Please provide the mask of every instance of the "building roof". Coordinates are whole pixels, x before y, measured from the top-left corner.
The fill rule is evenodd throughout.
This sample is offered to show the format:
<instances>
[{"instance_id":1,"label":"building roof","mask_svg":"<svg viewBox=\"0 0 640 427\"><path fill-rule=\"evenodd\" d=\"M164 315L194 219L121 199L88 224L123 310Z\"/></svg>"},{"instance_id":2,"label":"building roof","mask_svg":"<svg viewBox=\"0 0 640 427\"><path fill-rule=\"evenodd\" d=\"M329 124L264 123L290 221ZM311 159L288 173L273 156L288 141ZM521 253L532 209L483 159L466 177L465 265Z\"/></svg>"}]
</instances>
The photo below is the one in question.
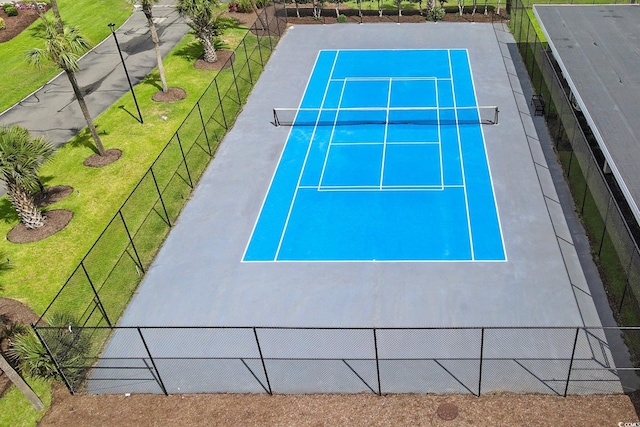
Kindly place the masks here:
<instances>
[{"instance_id":1,"label":"building roof","mask_svg":"<svg viewBox=\"0 0 640 427\"><path fill-rule=\"evenodd\" d=\"M625 5L534 5L534 11L555 57L596 139L638 222L640 222L640 26L640 5L629 4Z\"/></svg>"}]
</instances>

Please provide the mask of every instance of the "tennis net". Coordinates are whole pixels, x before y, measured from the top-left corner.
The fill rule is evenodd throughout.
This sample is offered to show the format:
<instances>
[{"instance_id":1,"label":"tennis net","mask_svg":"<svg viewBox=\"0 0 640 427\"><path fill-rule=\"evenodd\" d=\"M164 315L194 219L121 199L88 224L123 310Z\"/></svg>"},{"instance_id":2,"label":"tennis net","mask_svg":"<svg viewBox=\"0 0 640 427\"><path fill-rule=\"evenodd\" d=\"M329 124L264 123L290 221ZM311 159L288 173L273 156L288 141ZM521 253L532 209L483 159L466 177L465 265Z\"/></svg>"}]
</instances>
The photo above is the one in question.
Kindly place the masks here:
<instances>
[{"instance_id":1,"label":"tennis net","mask_svg":"<svg viewBox=\"0 0 640 427\"><path fill-rule=\"evenodd\" d=\"M457 107L391 108L273 108L273 125L278 126L331 126L381 124L440 125L486 124L491 125L498 124L499 109L495 106L478 106L474 107Z\"/></svg>"}]
</instances>

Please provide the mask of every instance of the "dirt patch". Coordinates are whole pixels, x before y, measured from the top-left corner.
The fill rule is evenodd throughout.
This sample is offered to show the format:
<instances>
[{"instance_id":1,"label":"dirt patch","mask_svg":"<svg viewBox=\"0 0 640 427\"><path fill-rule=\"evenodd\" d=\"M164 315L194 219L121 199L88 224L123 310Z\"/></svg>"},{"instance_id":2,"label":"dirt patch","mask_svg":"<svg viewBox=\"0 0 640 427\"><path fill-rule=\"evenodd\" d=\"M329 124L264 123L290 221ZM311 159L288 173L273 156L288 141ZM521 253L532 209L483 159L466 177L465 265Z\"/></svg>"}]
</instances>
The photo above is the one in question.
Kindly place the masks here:
<instances>
[{"instance_id":1,"label":"dirt patch","mask_svg":"<svg viewBox=\"0 0 640 427\"><path fill-rule=\"evenodd\" d=\"M175 87L169 87L167 92L159 91L152 96L152 100L156 102L176 102L184 99L188 96L184 89Z\"/></svg>"},{"instance_id":2,"label":"dirt patch","mask_svg":"<svg viewBox=\"0 0 640 427\"><path fill-rule=\"evenodd\" d=\"M107 149L105 155L94 154L90 156L83 161L83 166L98 168L106 166L118 160L122 155L122 151L118 149Z\"/></svg>"},{"instance_id":3,"label":"dirt patch","mask_svg":"<svg viewBox=\"0 0 640 427\"><path fill-rule=\"evenodd\" d=\"M38 321L39 317L33 310L23 303L14 299L4 298L0 298L0 331L5 330L10 330L17 324L29 325ZM5 374L0 369L0 397L7 390L11 383ZM10 339L0 332L0 351L4 353L7 351L10 345Z\"/></svg>"},{"instance_id":4,"label":"dirt patch","mask_svg":"<svg viewBox=\"0 0 640 427\"><path fill-rule=\"evenodd\" d=\"M217 57L217 61L212 63L204 61L203 56L197 59L194 65L196 69L215 71L230 67L235 59L235 52L231 50L222 49L216 51Z\"/></svg>"},{"instance_id":5,"label":"dirt patch","mask_svg":"<svg viewBox=\"0 0 640 427\"><path fill-rule=\"evenodd\" d=\"M73 217L73 212L61 209L59 210L54 210L43 213L46 217L45 224L41 227L34 229L29 229L22 223L20 223L11 229L7 234L7 238L10 242L19 244L36 242L46 238L64 229Z\"/></svg>"},{"instance_id":6,"label":"dirt patch","mask_svg":"<svg viewBox=\"0 0 640 427\"><path fill-rule=\"evenodd\" d=\"M0 30L0 43L2 43L10 40L16 36L38 19L38 13L34 10L19 10L19 14L16 16L10 17L0 8L0 18L4 19L6 27L4 30ZM50 6L48 5L43 9L48 10Z\"/></svg>"},{"instance_id":7,"label":"dirt patch","mask_svg":"<svg viewBox=\"0 0 640 427\"><path fill-rule=\"evenodd\" d=\"M71 396L66 389L60 387L55 390L53 406L39 423L39 427L76 425L91 426L149 426L164 425L199 426L203 425L228 426L460 426L514 426L518 425L549 426L577 425L614 426L621 422L637 422L637 416L628 396L622 395L571 396L566 398L536 395L489 395L478 398L470 395L391 395L380 397L368 394L342 395L252 395L230 394L200 395L137 395ZM444 404L459 408L455 421L446 421L438 416L438 410Z\"/></svg>"}]
</instances>

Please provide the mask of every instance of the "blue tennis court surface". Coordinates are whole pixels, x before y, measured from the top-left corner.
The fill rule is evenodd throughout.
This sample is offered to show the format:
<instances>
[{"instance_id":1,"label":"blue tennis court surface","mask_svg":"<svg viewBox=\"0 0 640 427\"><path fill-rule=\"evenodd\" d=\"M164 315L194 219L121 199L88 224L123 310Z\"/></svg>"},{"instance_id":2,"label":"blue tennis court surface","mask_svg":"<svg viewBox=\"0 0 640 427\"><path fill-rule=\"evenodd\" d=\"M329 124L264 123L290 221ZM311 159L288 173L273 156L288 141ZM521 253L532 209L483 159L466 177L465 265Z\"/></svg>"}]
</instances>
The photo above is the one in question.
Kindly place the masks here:
<instances>
[{"instance_id":1,"label":"blue tennis court surface","mask_svg":"<svg viewBox=\"0 0 640 427\"><path fill-rule=\"evenodd\" d=\"M244 261L500 261L506 259L467 50L323 50L319 54L268 192L244 255Z\"/></svg>"}]
</instances>

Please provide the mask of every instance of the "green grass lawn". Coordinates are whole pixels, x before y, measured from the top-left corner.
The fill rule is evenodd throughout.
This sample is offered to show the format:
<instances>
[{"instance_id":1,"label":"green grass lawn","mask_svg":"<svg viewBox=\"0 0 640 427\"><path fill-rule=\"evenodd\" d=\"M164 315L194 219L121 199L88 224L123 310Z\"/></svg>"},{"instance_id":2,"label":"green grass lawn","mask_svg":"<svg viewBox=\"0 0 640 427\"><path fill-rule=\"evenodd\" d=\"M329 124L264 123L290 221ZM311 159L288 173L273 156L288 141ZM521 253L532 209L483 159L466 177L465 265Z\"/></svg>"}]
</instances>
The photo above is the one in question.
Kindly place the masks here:
<instances>
[{"instance_id":1,"label":"green grass lawn","mask_svg":"<svg viewBox=\"0 0 640 427\"><path fill-rule=\"evenodd\" d=\"M22 427L35 426L38 421L42 418L50 406L51 402L51 383L47 381L39 379L26 378L27 382L44 403L45 409L41 411L37 412L29 402L15 386L11 386L10 388L3 396L0 400L0 426Z\"/></svg>"},{"instance_id":2,"label":"green grass lawn","mask_svg":"<svg viewBox=\"0 0 640 427\"><path fill-rule=\"evenodd\" d=\"M60 72L56 67L48 65L40 69L30 66L26 63L25 54L29 49L43 46L42 41L33 37L41 26L37 20L27 29L11 40L0 44L0 62L2 70L2 77L0 81L0 112L5 110L39 88ZM132 4L127 0L59 0L61 15L64 21L79 27L83 35L94 45L98 43L111 34L107 24L112 22L119 26L130 16L133 10Z\"/></svg>"},{"instance_id":3,"label":"green grass lawn","mask_svg":"<svg viewBox=\"0 0 640 427\"><path fill-rule=\"evenodd\" d=\"M46 186L63 184L73 186L75 190L71 196L51 207L73 210L74 218L64 230L40 242L18 245L0 239L0 254L9 259L11 268L3 272L0 281L4 288L2 295L24 301L39 313L44 310L85 254L89 253L88 266L94 266L93 276L100 277L100 267L110 270L100 293L116 317L121 313L139 280L130 278L139 276L136 271L119 267L119 261L113 266L112 252L122 251L123 230L112 226L101 237L100 246L88 251L118 210L153 163L171 217L175 218L188 198L192 187L185 185L184 166L180 166L179 175L174 175L176 164L180 164L182 153L174 135L177 128L194 183L204 170L217 142L224 132L216 107L217 98L206 96L200 103L204 117L215 117L207 126L211 140L209 145L202 135L199 113L188 114L215 76L222 96L230 105L226 112L230 126L237 113L262 69L258 64L260 54L254 48L258 39L252 36L247 37L246 47L252 54L251 73L242 54L237 55L234 68L241 81L236 86L229 69L218 72L196 70L192 63L203 51L192 35L187 35L164 60L169 85L184 88L188 95L187 99L173 103L154 103L150 97L159 90L159 77L156 70L135 89L145 122L141 125L134 119L135 108L131 95L127 94L95 120L106 148L120 148L124 155L118 162L100 169L82 167L82 160L95 151L86 130L60 149L52 162L43 167L41 175ZM163 222L159 231L148 225L150 218L157 218L143 187L153 182L145 178L123 209L130 228L137 233L134 238L144 264L151 262L168 228ZM0 425L34 425L43 413L35 413L18 391L13 388L0 402ZM19 221L5 196L0 201L0 233L5 233ZM223 37L229 47L234 48L247 33L247 28L239 27L227 31ZM36 393L48 402L50 398L50 385L44 383L35 385ZM268 39L262 38L262 46L269 46ZM105 340L94 338L97 346ZM71 300L68 309L75 309ZM127 281L135 283L128 288ZM209 94L217 90L211 87Z\"/></svg>"},{"instance_id":4,"label":"green grass lawn","mask_svg":"<svg viewBox=\"0 0 640 427\"><path fill-rule=\"evenodd\" d=\"M2 239L0 243L0 254L9 259L11 268L3 273L0 280L4 287L3 295L27 302L37 312L42 312L120 207L196 102L215 74L211 72L193 69L193 60L201 48L192 35L187 35L164 60L169 85L184 88L188 95L187 99L173 103L155 103L150 98L158 89L158 76L156 71L135 88L144 119L144 125L139 124L132 116L137 110L129 93L96 119L96 125L106 148L120 148L124 154L118 162L99 169L86 168L82 164L83 159L94 153L92 142L86 130L73 139L56 153L52 162L42 167L41 174L45 186L70 185L75 189L73 194L50 208L74 211L74 218L64 230L40 242L17 245ZM18 222L18 218L5 196L0 201L0 234L4 235ZM247 29L240 28L228 31L228 44L237 43Z\"/></svg>"}]
</instances>

